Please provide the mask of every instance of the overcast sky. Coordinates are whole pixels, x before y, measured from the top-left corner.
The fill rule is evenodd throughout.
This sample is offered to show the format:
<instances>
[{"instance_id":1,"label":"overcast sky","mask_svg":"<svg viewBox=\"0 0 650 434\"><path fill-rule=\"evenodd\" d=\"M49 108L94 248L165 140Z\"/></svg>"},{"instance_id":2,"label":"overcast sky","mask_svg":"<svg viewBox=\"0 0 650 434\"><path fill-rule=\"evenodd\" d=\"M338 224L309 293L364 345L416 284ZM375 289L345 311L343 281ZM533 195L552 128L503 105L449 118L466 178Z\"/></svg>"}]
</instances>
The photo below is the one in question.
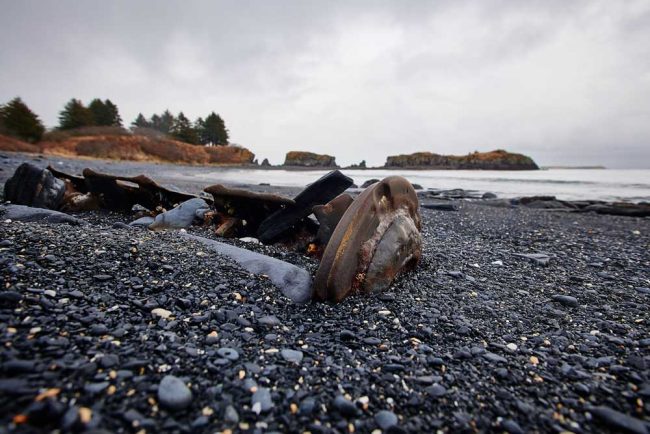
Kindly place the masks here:
<instances>
[{"instance_id":1,"label":"overcast sky","mask_svg":"<svg viewBox=\"0 0 650 434\"><path fill-rule=\"evenodd\" d=\"M108 98L117 104L127 126L140 111L147 116L166 110L182 111L192 119L216 110L225 120L233 142L249 147L261 159L266 157L279 164L288 150L304 150L335 155L340 165L367 160L370 165L383 164L387 155L420 151L457 154L501 148L530 155L541 164L603 164L609 167L650 167L650 0L432 1L216 1L29 1L0 0L0 104L20 95L48 126L55 126L62 106L73 96L86 102L95 97Z\"/></svg>"}]
</instances>

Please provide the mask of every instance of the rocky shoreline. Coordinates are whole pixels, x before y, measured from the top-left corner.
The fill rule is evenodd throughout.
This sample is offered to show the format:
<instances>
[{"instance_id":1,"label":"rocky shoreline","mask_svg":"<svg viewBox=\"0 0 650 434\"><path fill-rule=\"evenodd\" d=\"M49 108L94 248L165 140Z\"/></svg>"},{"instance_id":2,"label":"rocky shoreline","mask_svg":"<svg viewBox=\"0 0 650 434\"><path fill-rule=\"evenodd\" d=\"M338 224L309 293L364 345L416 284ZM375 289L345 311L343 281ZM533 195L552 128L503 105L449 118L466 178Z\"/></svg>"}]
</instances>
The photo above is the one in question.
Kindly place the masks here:
<instances>
[{"instance_id":1,"label":"rocky shoreline","mask_svg":"<svg viewBox=\"0 0 650 434\"><path fill-rule=\"evenodd\" d=\"M648 432L650 407L650 334L646 311L650 296L650 219L558 211L552 207L527 205L552 201L546 197L516 205L491 198L467 201L468 192L420 192L423 246L421 264L382 293L353 296L336 305L325 303L293 304L266 277L248 273L236 263L177 231L155 232L127 225L132 215L101 211L74 214L82 225L8 221L0 215L0 255L3 287L0 293L0 404L4 410L0 423L7 429L79 431L92 428L112 431L214 432L227 430L297 432L370 432L378 428L386 432ZM314 274L319 264L315 259L281 248L237 239L221 241L292 263ZM213 228L191 226L188 234L216 240Z\"/></svg>"}]
</instances>

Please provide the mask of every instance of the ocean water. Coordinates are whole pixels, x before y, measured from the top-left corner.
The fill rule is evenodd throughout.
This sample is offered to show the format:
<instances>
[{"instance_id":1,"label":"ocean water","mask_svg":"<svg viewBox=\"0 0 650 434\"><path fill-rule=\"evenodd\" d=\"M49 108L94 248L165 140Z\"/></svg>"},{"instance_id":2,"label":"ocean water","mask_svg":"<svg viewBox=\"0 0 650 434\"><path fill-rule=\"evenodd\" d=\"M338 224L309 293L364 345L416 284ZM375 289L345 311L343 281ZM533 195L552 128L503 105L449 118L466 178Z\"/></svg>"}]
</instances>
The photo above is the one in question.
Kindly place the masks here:
<instances>
[{"instance_id":1,"label":"ocean water","mask_svg":"<svg viewBox=\"0 0 650 434\"><path fill-rule=\"evenodd\" d=\"M547 169L536 171L485 171L449 170L341 170L348 176L354 179L355 184L360 185L368 179L376 178L380 179L392 175L401 175L425 188L448 189L459 188L484 192L492 192L501 197L514 197L532 195L552 195L564 200L594 200L638 202L643 201L650 201L650 169ZM272 185L297 187L306 185L326 173L327 170L309 171L265 170L247 169L220 169L194 174L193 179L198 180L231 184L251 184L268 183Z\"/></svg>"}]
</instances>

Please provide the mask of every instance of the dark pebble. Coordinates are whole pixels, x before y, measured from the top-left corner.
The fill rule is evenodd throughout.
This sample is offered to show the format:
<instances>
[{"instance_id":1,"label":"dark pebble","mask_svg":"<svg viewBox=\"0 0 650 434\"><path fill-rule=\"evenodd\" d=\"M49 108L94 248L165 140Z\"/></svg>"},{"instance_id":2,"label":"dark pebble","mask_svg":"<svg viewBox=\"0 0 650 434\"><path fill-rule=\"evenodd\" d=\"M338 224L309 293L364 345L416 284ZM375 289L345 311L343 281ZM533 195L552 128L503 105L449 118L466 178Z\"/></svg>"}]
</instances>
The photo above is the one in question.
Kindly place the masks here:
<instances>
[{"instance_id":1,"label":"dark pebble","mask_svg":"<svg viewBox=\"0 0 650 434\"><path fill-rule=\"evenodd\" d=\"M385 431L389 429L389 428L398 424L398 418L392 411L382 410L375 414L374 420L381 429Z\"/></svg>"},{"instance_id":2,"label":"dark pebble","mask_svg":"<svg viewBox=\"0 0 650 434\"><path fill-rule=\"evenodd\" d=\"M590 412L611 427L630 433L637 434L648 434L648 429L645 423L641 420L636 418L604 406L590 408Z\"/></svg>"},{"instance_id":3,"label":"dark pebble","mask_svg":"<svg viewBox=\"0 0 650 434\"><path fill-rule=\"evenodd\" d=\"M359 411L355 404L347 399L341 395L337 395L333 402L334 408L342 415L345 417L352 417L357 416Z\"/></svg>"},{"instance_id":4,"label":"dark pebble","mask_svg":"<svg viewBox=\"0 0 650 434\"><path fill-rule=\"evenodd\" d=\"M169 410L176 411L182 410L188 407L192 401L192 392L181 379L171 375L166 375L161 381L158 387L158 400L163 407Z\"/></svg>"},{"instance_id":5,"label":"dark pebble","mask_svg":"<svg viewBox=\"0 0 650 434\"><path fill-rule=\"evenodd\" d=\"M564 295L554 295L553 297L552 295L552 300L557 302L563 305L571 307L578 307L579 305L578 301L575 297Z\"/></svg>"}]
</instances>

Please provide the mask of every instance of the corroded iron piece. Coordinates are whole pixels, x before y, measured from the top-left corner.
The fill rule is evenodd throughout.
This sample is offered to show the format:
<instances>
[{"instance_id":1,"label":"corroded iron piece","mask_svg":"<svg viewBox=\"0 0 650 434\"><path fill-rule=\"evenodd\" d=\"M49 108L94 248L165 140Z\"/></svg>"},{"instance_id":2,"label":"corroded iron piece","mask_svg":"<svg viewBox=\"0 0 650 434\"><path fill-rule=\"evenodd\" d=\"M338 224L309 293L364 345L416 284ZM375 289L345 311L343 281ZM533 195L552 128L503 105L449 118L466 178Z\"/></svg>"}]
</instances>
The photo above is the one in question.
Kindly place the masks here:
<instances>
[{"instance_id":1,"label":"corroded iron piece","mask_svg":"<svg viewBox=\"0 0 650 434\"><path fill-rule=\"evenodd\" d=\"M212 195L214 199L214 205L217 211L224 215L223 219L226 226L224 230L220 228L221 232L235 234L235 221L233 217L237 219L237 225L245 223L246 227L244 235L255 234L261 222L271 214L281 209L286 206L290 206L295 204L294 200L280 195L269 193L260 193L242 189L232 188L217 184L205 188L204 191Z\"/></svg>"},{"instance_id":2,"label":"corroded iron piece","mask_svg":"<svg viewBox=\"0 0 650 434\"><path fill-rule=\"evenodd\" d=\"M336 227L326 248L314 281L316 296L323 300L339 302L352 292L380 290L386 288L400 272L414 266L420 258L422 242L420 232L421 223L417 195L411 184L403 177L391 176L369 187L357 197L347 210Z\"/></svg>"},{"instance_id":3,"label":"corroded iron piece","mask_svg":"<svg viewBox=\"0 0 650 434\"><path fill-rule=\"evenodd\" d=\"M275 212L266 218L260 225L257 234L259 240L266 244L273 243L280 240L284 236L293 231L300 222L311 214L314 206L327 203L343 192L353 184L353 180L337 170L328 173L309 185L294 198L295 204L284 208Z\"/></svg>"},{"instance_id":4,"label":"corroded iron piece","mask_svg":"<svg viewBox=\"0 0 650 434\"><path fill-rule=\"evenodd\" d=\"M316 240L320 245L325 246L328 242L337 225L346 211L353 201L353 198L348 194L345 193L338 196L326 204L324 205L317 205L313 207L313 212L320 225L316 236Z\"/></svg>"},{"instance_id":5,"label":"corroded iron piece","mask_svg":"<svg viewBox=\"0 0 650 434\"><path fill-rule=\"evenodd\" d=\"M97 197L102 208L119 211L130 211L135 204L139 204L151 210L161 207L165 209L171 209L177 204L198 197L190 194L172 190L161 186L151 179L143 175L132 177L127 177L104 174L85 168L83 172L88 191Z\"/></svg>"}]
</instances>

